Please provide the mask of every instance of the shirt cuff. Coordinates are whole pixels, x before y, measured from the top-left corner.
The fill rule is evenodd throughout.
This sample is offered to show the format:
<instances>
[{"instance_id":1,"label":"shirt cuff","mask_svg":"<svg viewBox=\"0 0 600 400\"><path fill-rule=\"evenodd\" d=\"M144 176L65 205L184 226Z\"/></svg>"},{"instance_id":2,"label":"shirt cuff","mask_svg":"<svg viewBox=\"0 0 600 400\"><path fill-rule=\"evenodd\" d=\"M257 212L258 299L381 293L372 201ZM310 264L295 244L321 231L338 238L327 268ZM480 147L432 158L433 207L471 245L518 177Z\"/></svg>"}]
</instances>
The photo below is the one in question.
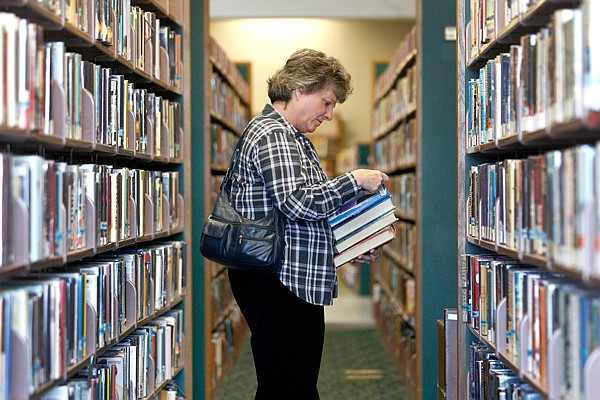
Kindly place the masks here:
<instances>
[{"instance_id":1,"label":"shirt cuff","mask_svg":"<svg viewBox=\"0 0 600 400\"><path fill-rule=\"evenodd\" d=\"M349 172L348 172L341 175L336 178L338 185L338 189L342 200L342 204L349 200L355 196L359 193L361 189L358 185L353 175Z\"/></svg>"}]
</instances>

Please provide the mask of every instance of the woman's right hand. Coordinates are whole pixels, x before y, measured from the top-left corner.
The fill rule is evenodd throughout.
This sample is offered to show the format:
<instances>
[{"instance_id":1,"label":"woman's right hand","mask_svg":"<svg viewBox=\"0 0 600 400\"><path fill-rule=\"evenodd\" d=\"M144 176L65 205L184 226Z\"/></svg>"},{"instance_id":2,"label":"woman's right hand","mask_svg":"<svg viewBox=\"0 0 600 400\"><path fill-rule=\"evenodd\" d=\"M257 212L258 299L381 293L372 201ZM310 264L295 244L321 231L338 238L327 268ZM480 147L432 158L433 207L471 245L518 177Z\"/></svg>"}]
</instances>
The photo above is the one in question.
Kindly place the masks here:
<instances>
[{"instance_id":1,"label":"woman's right hand","mask_svg":"<svg viewBox=\"0 0 600 400\"><path fill-rule=\"evenodd\" d=\"M356 180L358 185L366 191L370 193L373 193L377 191L381 185L381 184L389 181L388 175L378 170L366 169L357 169L350 172Z\"/></svg>"}]
</instances>

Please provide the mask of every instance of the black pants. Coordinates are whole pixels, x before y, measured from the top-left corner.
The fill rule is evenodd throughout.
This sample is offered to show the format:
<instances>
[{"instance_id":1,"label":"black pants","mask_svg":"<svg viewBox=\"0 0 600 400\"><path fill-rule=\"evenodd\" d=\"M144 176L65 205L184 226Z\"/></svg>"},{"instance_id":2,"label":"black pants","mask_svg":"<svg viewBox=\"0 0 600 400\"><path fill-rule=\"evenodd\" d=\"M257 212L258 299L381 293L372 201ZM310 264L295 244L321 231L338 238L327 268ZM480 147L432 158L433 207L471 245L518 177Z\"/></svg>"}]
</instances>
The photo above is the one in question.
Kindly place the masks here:
<instances>
[{"instance_id":1,"label":"black pants","mask_svg":"<svg viewBox=\"0 0 600 400\"><path fill-rule=\"evenodd\" d=\"M234 296L249 326L251 333L251 344L257 376L258 386L255 400L319 400L317 384L322 354L324 338L324 307L313 305L299 298L281 283L278 277L256 274L229 269L229 279Z\"/></svg>"}]
</instances>

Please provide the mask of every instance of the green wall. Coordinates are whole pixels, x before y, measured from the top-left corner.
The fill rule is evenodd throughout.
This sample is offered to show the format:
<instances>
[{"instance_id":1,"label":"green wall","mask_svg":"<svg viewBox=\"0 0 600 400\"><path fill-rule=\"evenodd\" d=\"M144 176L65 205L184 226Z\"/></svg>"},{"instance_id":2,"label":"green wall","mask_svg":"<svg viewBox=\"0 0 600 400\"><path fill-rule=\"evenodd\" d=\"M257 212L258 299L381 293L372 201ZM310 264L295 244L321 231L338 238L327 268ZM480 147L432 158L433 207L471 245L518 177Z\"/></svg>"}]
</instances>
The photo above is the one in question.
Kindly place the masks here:
<instances>
[{"instance_id":1,"label":"green wall","mask_svg":"<svg viewBox=\"0 0 600 400\"><path fill-rule=\"evenodd\" d=\"M192 283L188 284L193 310L192 327L193 337L190 341L193 347L192 361L193 365L193 374L192 378L194 395L194 399L202 399L206 390L205 350L205 322L204 315L206 311L205 296L204 260L199 251L199 243L200 233L198 229L203 225L204 217L204 194L206 189L204 179L204 124L206 108L203 93L207 90L205 80L205 55L203 43L205 42L205 4L206 0L190 0L190 31L191 45L190 64L192 92L191 97L191 125L192 199L192 241L187 250L192 252Z\"/></svg>"},{"instance_id":2,"label":"green wall","mask_svg":"<svg viewBox=\"0 0 600 400\"><path fill-rule=\"evenodd\" d=\"M422 274L423 386L423 400L437 400L437 342L436 319L442 319L444 308L456 307L457 290L456 273L456 247L457 239L456 208L456 42L444 40L444 28L456 26L456 3L446 0L420 0L422 8L421 16L422 48L422 157L421 161L422 185Z\"/></svg>"}]
</instances>

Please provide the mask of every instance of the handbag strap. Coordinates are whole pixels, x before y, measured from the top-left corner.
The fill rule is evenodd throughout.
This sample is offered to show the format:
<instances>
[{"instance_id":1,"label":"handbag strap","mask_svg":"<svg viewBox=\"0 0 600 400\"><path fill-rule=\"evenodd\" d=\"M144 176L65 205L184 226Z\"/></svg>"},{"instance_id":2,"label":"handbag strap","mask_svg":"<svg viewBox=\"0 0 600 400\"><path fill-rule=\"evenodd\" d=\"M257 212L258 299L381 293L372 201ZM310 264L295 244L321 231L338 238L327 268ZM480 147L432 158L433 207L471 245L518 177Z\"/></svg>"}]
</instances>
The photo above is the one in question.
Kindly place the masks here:
<instances>
[{"instance_id":1,"label":"handbag strap","mask_svg":"<svg viewBox=\"0 0 600 400\"><path fill-rule=\"evenodd\" d=\"M233 172L237 166L240 156L241 146L242 142L242 138L240 138L234 150L230 163L229 167L226 174L221 183L221 189L226 191L228 195L231 193L232 179Z\"/></svg>"},{"instance_id":2,"label":"handbag strap","mask_svg":"<svg viewBox=\"0 0 600 400\"><path fill-rule=\"evenodd\" d=\"M245 136L245 130L244 133L237 143L232 156L229 167L224 178L221 183L221 192L225 191L225 194L229 203L231 204L231 198L230 200L232 182L233 178L233 172L236 168L240 157L241 149L242 142ZM273 207L274 212L278 213L279 210L275 207Z\"/></svg>"}]
</instances>

